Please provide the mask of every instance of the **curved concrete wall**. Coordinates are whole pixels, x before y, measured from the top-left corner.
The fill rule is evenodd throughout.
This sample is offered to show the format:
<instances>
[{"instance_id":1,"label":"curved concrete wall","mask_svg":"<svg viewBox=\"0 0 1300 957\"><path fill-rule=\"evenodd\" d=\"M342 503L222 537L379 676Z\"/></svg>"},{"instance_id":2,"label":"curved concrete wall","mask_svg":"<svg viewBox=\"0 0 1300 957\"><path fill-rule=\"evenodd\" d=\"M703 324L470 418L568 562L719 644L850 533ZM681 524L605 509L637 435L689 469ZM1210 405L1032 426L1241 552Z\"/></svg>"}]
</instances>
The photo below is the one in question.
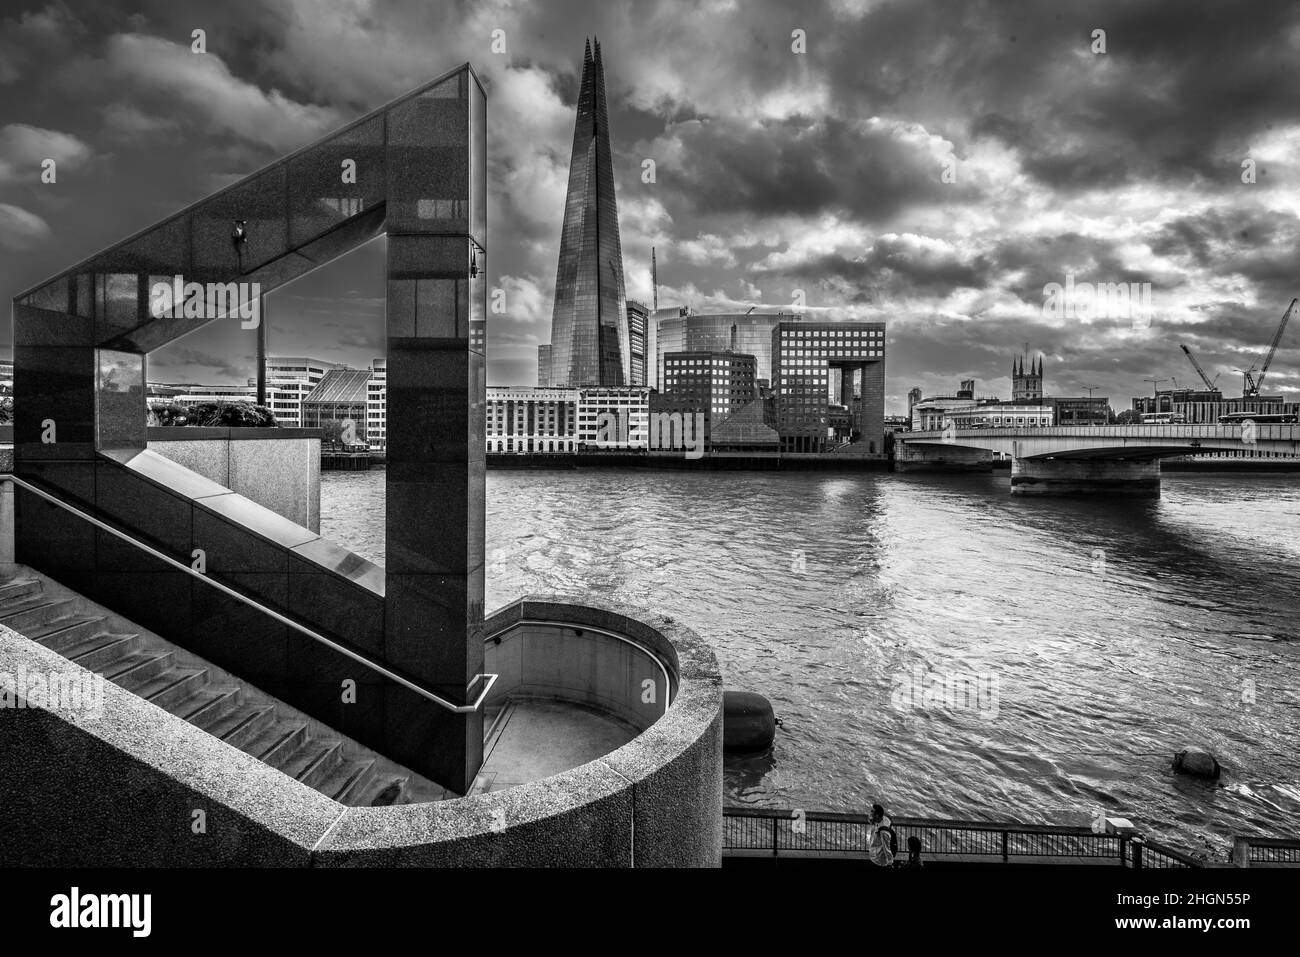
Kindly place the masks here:
<instances>
[{"instance_id":1,"label":"curved concrete wall","mask_svg":"<svg viewBox=\"0 0 1300 957\"><path fill-rule=\"evenodd\" d=\"M496 613L485 624L486 635L514 633L514 640L560 641L570 653L593 652L588 639L550 633L527 622L565 622L563 630L602 629L633 639L663 661L675 686L668 709L630 742L606 756L550 778L470 798L392 808L350 808L313 857L322 866L719 866L721 858L722 796L722 687L717 661L711 650L694 632L665 617L587 599L527 597ZM583 665L597 689L640 688L640 675L650 662L632 653L625 662L607 637L608 651L588 654ZM525 679L554 671L534 670L527 662L517 673ZM573 676L567 675L553 686L563 692Z\"/></svg>"},{"instance_id":2,"label":"curved concrete wall","mask_svg":"<svg viewBox=\"0 0 1300 957\"><path fill-rule=\"evenodd\" d=\"M489 618L486 634L502 633L531 620L560 621L577 628L601 628L634 639L667 665L675 687L668 710L631 741L600 759L546 779L475 797L395 807L347 808L112 684L107 684L102 713L95 716L36 708L0 708L0 808L0 863L143 866L274 864L300 866L719 866L722 834L722 688L716 657L698 636L671 620L600 603L527 598ZM0 627L0 672L80 672L78 666L34 642ZM197 809L219 824L223 840L201 839L190 828ZM632 676L643 666L632 660Z\"/></svg>"},{"instance_id":3,"label":"curved concrete wall","mask_svg":"<svg viewBox=\"0 0 1300 957\"><path fill-rule=\"evenodd\" d=\"M485 641L485 672L499 674L488 699L490 703L509 696L535 696L579 703L619 717L642 732L664 715L676 691L675 666L667 648L654 646L589 623L585 625L530 618L510 620L503 630L493 630Z\"/></svg>"}]
</instances>

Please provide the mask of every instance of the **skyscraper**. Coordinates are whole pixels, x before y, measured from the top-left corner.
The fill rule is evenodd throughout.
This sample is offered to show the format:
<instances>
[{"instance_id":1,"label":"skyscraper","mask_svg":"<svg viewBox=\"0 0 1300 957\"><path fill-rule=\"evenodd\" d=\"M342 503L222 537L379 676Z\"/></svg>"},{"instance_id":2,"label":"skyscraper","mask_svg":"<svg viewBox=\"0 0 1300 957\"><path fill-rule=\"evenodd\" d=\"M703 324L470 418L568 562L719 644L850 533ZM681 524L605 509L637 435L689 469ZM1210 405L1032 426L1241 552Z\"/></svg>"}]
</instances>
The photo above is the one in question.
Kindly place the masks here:
<instances>
[{"instance_id":1,"label":"skyscraper","mask_svg":"<svg viewBox=\"0 0 1300 957\"><path fill-rule=\"evenodd\" d=\"M549 383L552 387L621 386L632 383L623 272L601 51L598 41L586 44L558 265L551 338L551 372Z\"/></svg>"}]
</instances>

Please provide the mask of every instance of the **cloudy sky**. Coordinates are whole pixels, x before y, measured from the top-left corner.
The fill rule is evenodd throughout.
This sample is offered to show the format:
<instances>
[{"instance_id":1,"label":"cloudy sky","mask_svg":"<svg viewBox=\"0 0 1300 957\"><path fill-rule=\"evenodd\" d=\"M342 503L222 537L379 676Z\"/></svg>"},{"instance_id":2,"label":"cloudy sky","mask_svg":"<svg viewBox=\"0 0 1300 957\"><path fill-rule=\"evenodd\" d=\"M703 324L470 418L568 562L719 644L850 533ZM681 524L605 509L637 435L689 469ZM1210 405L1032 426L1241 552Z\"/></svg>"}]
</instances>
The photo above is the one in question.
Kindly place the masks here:
<instances>
[{"instance_id":1,"label":"cloudy sky","mask_svg":"<svg viewBox=\"0 0 1300 957\"><path fill-rule=\"evenodd\" d=\"M1077 394L1094 385L1120 409L1155 376L1197 382L1177 344L1186 343L1229 393L1239 388L1237 369L1261 362L1280 316L1300 286L1300 3L1282 0L1246 4L1127 0L1082 3L835 0L824 2L429 2L425 0L269 0L48 3L5 2L0 44L0 288L5 298L466 60L472 62L489 91L489 285L505 289L507 312L489 324L490 383L533 383L536 343L547 340L584 35L599 35L604 51L628 296L650 300L650 246L658 247L661 305L690 304L698 311L788 307L800 289L813 313L889 322L888 407L898 412L911 385L936 394L976 377L980 394L1008 394L1011 354L1025 347L1045 355L1048 393ZM363 365L382 350L382 239L274 294L269 348ZM253 375L252 340L220 323L151 356L151 379L227 383ZM1150 283L1150 312L1075 299L1045 311L1045 285L1075 283ZM1300 391L1300 320L1295 322L1269 374L1269 390ZM57 160L57 183L40 183L41 159ZM207 54L191 53L193 29L206 30ZM505 52L492 52L494 30L504 30Z\"/></svg>"}]
</instances>

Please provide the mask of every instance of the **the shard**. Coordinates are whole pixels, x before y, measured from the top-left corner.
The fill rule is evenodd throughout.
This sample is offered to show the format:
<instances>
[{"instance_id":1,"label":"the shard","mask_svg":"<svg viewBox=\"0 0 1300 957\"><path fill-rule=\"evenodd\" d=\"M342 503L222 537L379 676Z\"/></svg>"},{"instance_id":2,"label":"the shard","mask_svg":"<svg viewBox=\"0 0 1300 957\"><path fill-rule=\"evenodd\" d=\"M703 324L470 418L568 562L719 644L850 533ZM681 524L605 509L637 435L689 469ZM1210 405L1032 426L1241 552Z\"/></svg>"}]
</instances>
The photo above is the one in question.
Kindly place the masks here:
<instances>
[{"instance_id":1,"label":"the shard","mask_svg":"<svg viewBox=\"0 0 1300 957\"><path fill-rule=\"evenodd\" d=\"M559 257L552 323L550 385L557 387L620 386L631 382L624 281L601 50L599 40L586 46L576 120Z\"/></svg>"}]
</instances>

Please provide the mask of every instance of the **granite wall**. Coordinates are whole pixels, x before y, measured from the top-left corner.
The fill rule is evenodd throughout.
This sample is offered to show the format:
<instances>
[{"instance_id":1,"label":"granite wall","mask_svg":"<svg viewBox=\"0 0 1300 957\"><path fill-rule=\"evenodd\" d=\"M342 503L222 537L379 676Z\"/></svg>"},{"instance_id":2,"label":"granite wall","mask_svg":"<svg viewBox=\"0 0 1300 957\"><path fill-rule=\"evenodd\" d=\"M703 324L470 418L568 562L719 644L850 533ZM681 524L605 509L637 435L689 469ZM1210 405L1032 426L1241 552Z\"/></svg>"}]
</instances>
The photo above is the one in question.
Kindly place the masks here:
<instances>
[{"instance_id":1,"label":"granite wall","mask_svg":"<svg viewBox=\"0 0 1300 957\"><path fill-rule=\"evenodd\" d=\"M268 429L260 428L150 427L147 433L149 449L319 534L320 514L320 464L323 429Z\"/></svg>"}]
</instances>

